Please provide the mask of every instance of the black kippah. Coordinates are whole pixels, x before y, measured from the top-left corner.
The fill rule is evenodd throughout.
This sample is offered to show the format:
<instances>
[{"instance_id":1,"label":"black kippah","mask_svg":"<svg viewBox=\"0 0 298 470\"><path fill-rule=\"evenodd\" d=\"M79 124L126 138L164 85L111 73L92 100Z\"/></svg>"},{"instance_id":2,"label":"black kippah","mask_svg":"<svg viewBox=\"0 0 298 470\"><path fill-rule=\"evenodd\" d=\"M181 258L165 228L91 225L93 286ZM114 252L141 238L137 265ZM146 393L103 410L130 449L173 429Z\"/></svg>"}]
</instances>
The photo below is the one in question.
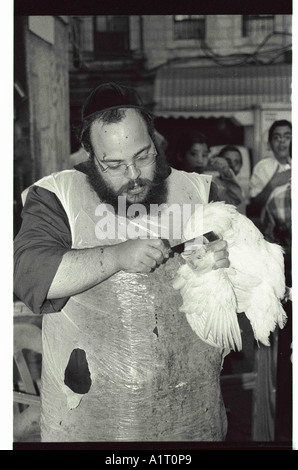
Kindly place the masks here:
<instances>
[{"instance_id":1,"label":"black kippah","mask_svg":"<svg viewBox=\"0 0 298 470\"><path fill-rule=\"evenodd\" d=\"M80 141L84 133L87 128L93 121L97 117L104 111L119 108L144 108L143 104L138 94L134 89L111 82L100 85L93 89L87 98L82 108L81 118Z\"/></svg>"},{"instance_id":2,"label":"black kippah","mask_svg":"<svg viewBox=\"0 0 298 470\"><path fill-rule=\"evenodd\" d=\"M98 112L114 107L124 107L127 105L131 105L143 107L143 104L138 94L134 89L111 82L109 83L101 84L92 91L87 98L83 106L82 111L82 121L91 115Z\"/></svg>"}]
</instances>

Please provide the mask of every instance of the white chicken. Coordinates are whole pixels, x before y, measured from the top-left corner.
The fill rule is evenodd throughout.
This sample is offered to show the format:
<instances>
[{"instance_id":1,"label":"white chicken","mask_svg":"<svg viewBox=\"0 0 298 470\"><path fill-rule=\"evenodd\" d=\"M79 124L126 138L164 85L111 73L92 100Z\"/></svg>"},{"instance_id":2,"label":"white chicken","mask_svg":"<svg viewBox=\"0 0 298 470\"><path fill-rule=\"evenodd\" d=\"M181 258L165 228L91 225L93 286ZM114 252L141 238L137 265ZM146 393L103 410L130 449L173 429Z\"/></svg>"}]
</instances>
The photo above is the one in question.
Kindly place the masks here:
<instances>
[{"instance_id":1,"label":"white chicken","mask_svg":"<svg viewBox=\"0 0 298 470\"><path fill-rule=\"evenodd\" d=\"M238 322L237 313L244 312L251 324L255 339L268 346L270 333L274 331L277 325L282 329L285 325L287 318L281 303L286 291L284 268L283 250L279 245L267 242L254 224L245 216L239 213L235 207L221 202L215 202L204 205L202 214L204 234L211 231L228 242L230 268L211 269L214 263L213 252L207 250L205 245L189 253L185 252L183 256L187 262L179 268L173 283L173 287L181 292L183 303L179 310L185 313L190 326L202 340L213 346L241 350L242 346L241 334ZM187 240L201 235L202 220L196 225L197 214L193 214L184 230L184 239Z\"/></svg>"}]
</instances>

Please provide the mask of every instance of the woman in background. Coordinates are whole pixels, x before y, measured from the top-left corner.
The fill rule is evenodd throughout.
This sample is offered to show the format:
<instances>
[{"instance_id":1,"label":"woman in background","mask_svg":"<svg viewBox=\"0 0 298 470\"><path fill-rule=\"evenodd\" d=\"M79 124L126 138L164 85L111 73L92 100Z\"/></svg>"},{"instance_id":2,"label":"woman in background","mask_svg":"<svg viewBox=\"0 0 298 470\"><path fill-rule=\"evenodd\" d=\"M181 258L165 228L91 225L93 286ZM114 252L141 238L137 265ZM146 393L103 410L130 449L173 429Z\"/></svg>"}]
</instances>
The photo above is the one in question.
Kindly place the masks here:
<instances>
[{"instance_id":1,"label":"woman in background","mask_svg":"<svg viewBox=\"0 0 298 470\"><path fill-rule=\"evenodd\" d=\"M238 206L244 201L245 195L236 178L242 168L243 162L241 153L237 147L229 145L222 148L218 155L210 156L209 164L213 170L216 170L219 174L214 177L214 181L218 188L219 196L220 200L223 200L228 203Z\"/></svg>"}]
</instances>

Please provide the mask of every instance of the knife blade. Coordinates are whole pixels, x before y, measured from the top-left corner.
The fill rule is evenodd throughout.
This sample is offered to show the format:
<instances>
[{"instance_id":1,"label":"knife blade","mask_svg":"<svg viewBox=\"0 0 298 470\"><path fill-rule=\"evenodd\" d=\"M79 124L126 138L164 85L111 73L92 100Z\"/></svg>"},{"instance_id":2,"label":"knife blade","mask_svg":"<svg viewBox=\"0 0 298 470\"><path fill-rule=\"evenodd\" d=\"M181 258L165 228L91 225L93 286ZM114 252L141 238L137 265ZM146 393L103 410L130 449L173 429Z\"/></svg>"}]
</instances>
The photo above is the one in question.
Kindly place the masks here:
<instances>
[{"instance_id":1,"label":"knife blade","mask_svg":"<svg viewBox=\"0 0 298 470\"><path fill-rule=\"evenodd\" d=\"M199 237L195 237L195 238L182 242L179 244L171 247L171 251L175 253L182 253L186 248L191 246L192 244L195 245ZM213 231L211 231L204 234L202 235L210 242L220 239L219 238Z\"/></svg>"}]
</instances>

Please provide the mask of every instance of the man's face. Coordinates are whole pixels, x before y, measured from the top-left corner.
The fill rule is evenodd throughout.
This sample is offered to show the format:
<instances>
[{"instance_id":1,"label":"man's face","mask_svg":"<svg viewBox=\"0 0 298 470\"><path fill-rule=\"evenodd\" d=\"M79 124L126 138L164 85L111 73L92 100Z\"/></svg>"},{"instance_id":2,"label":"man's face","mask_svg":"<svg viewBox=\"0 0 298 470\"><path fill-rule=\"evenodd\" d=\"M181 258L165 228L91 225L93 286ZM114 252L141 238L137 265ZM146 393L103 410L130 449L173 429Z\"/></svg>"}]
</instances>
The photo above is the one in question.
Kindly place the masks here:
<instances>
[{"instance_id":1,"label":"man's face","mask_svg":"<svg viewBox=\"0 0 298 470\"><path fill-rule=\"evenodd\" d=\"M124 196L129 204L136 203L142 203L146 198L150 189L150 184L154 179L156 164L155 162L139 169L132 164L139 158L148 153L157 153L154 144L148 132L147 127L142 117L134 109L128 109L124 118L120 122L107 124L97 121L92 124L91 131L91 143L93 147L94 153L102 166L95 161L96 166L99 174L106 185L116 196ZM130 165L124 174L116 175L111 171L103 172L103 167L114 166L120 164Z\"/></svg>"},{"instance_id":2,"label":"man's face","mask_svg":"<svg viewBox=\"0 0 298 470\"><path fill-rule=\"evenodd\" d=\"M290 148L292 136L291 135L291 128L288 126L279 126L274 129L271 139L270 144L272 150L274 154L276 159L281 163L286 163L290 155Z\"/></svg>"},{"instance_id":3,"label":"man's face","mask_svg":"<svg viewBox=\"0 0 298 470\"><path fill-rule=\"evenodd\" d=\"M235 175L238 175L240 171L242 166L242 162L241 157L238 151L230 150L229 150L224 153L223 157L227 162L228 163L230 168L233 170Z\"/></svg>"}]
</instances>

